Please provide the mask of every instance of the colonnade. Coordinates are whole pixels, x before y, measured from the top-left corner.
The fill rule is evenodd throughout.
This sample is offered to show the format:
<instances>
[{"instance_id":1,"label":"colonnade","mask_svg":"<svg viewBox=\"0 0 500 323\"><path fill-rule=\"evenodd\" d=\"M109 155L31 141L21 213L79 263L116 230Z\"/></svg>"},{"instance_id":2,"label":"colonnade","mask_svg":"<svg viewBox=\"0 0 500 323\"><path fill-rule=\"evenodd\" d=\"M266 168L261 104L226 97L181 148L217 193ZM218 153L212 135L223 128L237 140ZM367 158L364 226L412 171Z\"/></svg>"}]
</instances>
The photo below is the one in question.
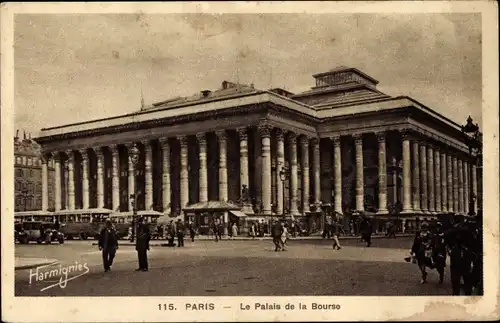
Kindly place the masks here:
<instances>
[{"instance_id":1,"label":"colonnade","mask_svg":"<svg viewBox=\"0 0 500 323\"><path fill-rule=\"evenodd\" d=\"M476 166L472 165L466 155L447 146L430 140L412 132L401 132L402 184L402 214L435 214L445 212L468 213L469 185L477 192ZM263 215L282 214L286 208L293 215L307 214L310 210L311 199L317 207L328 201L321 201L321 158L324 153L320 148L320 138L308 136L276 128L268 124L263 124L258 127L261 163L260 194L261 208L259 213ZM104 208L105 185L104 176L110 170L111 178L111 206L114 211L120 208L120 162L119 145L114 144L103 147L93 147L79 150L81 167L81 207L88 210L90 200L89 177L96 175L97 208ZM62 210L62 194L66 197L65 209L75 210L75 149L47 153L42 160L42 209L48 210L48 177L47 160L54 157L55 165L55 211ZM141 141L144 148L144 167L134 164L129 153L135 143L122 143L128 153L128 194L134 194L136 168L141 167L144 174L144 197L146 210L153 210L153 146L151 141ZM332 146L333 160L331 179L332 202L334 211L343 214L341 136L335 135L328 138L321 138ZM378 143L378 214L388 214L386 131L369 134L376 135ZM162 209L164 213L170 213L172 190L171 179L172 173L169 138L157 138L158 147L161 151L161 166ZM352 137L354 141L355 157L355 211L364 211L365 195L363 149L363 139L366 133L353 133ZM228 160L227 131L221 130L215 132L218 143L218 195L220 201L228 201L228 164L234 161ZM189 181L188 136L176 136L180 146L180 183L179 192L181 209L189 205ZM197 133L196 138L198 146L199 170L199 182L198 202L208 202L207 149L207 133ZM239 143L240 187L250 186L248 128L237 128ZM285 208L284 202L285 186L280 174L285 167L289 184L289 198ZM97 159L97 166L94 172L90 172L90 151L94 152ZM105 168L104 154L107 150L111 157L111 163ZM469 183L469 172L472 172L472 183ZM63 179L67 179L67 185L61 186ZM274 153L271 148L273 139L275 144ZM272 165L274 161L276 166L273 172ZM300 149L300 160L298 160L298 149ZM277 184L273 192L273 181ZM273 195L275 204L273 208Z\"/></svg>"}]
</instances>

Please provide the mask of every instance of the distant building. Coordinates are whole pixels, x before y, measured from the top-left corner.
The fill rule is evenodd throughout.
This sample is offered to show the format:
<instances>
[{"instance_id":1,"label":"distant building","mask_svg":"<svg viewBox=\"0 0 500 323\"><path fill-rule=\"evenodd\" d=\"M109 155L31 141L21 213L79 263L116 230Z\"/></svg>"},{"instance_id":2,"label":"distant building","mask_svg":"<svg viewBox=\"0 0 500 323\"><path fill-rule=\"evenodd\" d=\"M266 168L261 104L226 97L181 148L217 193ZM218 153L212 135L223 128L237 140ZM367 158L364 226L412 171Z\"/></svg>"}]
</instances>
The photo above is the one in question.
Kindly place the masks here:
<instances>
[{"instance_id":1,"label":"distant building","mask_svg":"<svg viewBox=\"0 0 500 323\"><path fill-rule=\"evenodd\" d=\"M35 141L31 140L31 136L24 133L23 139L19 138L19 131L17 131L14 141L14 157L15 179L15 212L23 211L42 210L42 164L40 147ZM54 191L53 187L54 177L54 161L50 159L48 166L48 209L54 209Z\"/></svg>"}]
</instances>

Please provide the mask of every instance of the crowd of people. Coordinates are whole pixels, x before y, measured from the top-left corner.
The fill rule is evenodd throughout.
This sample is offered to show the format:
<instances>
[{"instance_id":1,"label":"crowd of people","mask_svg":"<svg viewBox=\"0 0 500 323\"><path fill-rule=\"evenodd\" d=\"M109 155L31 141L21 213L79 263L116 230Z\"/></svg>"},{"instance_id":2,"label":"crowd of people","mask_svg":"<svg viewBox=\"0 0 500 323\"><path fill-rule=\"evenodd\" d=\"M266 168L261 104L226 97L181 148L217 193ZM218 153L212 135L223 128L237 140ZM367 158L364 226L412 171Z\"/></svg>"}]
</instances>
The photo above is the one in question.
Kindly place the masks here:
<instances>
[{"instance_id":1,"label":"crowd of people","mask_svg":"<svg viewBox=\"0 0 500 323\"><path fill-rule=\"evenodd\" d=\"M449 256L450 277L452 285L453 295L460 295L462 289L466 295L472 295L474 289L478 295L482 294L483 285L482 264L483 257L482 246L482 216L477 216L473 222L461 215L456 215L449 219L438 219L427 222L419 223L409 255L405 260L417 264L421 274L421 283L426 283L428 274L427 269L437 269L439 276L439 283L443 283L445 274L446 260ZM249 223L249 235L253 238L264 235L266 231L270 233L276 251L286 251L288 238L296 236L298 225L293 221L276 220L266 228L258 222ZM98 247L102 252L104 271L110 271L118 246L118 235L111 221L107 218L104 228L100 231ZM177 247L184 247L184 237L187 231L193 242L197 233L196 224L189 220L187 226L180 219L176 222L171 221L162 233L166 238L169 246L175 246L175 238L177 238ZM147 253L151 236L149 227L140 217L137 223L135 235L139 266L136 271L148 271ZM345 234L341 222L342 218L331 217L329 221L325 221L323 233L323 238L333 239L333 249L337 250L341 249L339 238L341 233ZM361 240L366 243L366 247L370 247L372 243L373 223L369 216L361 216L357 225ZM217 242L221 240L224 233L224 226L221 221L214 220L210 226ZM227 228L227 233L230 239L238 237L239 231L237 223L231 223ZM388 226L386 235L390 237L394 235L394 226Z\"/></svg>"}]
</instances>

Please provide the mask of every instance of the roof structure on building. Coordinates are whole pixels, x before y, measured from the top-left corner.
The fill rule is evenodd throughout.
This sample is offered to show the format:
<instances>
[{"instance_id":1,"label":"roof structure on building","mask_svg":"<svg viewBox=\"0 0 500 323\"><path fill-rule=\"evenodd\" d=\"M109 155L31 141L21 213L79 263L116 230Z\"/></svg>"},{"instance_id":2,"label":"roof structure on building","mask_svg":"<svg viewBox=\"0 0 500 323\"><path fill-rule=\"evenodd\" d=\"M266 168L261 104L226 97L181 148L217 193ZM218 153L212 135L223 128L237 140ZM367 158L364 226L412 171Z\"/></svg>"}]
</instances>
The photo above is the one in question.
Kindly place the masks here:
<instances>
[{"instance_id":1,"label":"roof structure on building","mask_svg":"<svg viewBox=\"0 0 500 323\"><path fill-rule=\"evenodd\" d=\"M201 202L189 205L185 208L184 207L184 211L197 211L224 210L228 211L233 210L239 210L242 208L232 203L231 203L223 201L209 201L207 202Z\"/></svg>"},{"instance_id":2,"label":"roof structure on building","mask_svg":"<svg viewBox=\"0 0 500 323\"><path fill-rule=\"evenodd\" d=\"M253 85L248 85L230 82L228 81L223 81L221 88L213 91L209 90L204 90L190 96L182 97L176 97L167 100L154 103L150 106L142 108L142 111L161 108L165 108L174 107L185 104L190 103L205 102L214 100L225 99L233 97L237 97L246 94L258 93L259 91L254 88Z\"/></svg>"}]
</instances>

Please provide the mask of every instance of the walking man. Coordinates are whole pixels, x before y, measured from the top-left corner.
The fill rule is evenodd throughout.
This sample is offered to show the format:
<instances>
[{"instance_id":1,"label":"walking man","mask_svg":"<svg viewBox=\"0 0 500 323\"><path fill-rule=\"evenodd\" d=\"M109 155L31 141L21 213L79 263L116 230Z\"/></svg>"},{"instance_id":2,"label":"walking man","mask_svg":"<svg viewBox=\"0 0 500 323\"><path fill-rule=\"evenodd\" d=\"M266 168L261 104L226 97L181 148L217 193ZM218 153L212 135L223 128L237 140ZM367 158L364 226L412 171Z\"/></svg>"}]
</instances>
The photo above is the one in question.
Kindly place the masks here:
<instances>
[{"instance_id":1,"label":"walking man","mask_svg":"<svg viewBox=\"0 0 500 323\"><path fill-rule=\"evenodd\" d=\"M283 228L279 222L277 221L276 220L271 230L274 246L275 244L275 252L279 251L281 249L281 245L282 241L281 242L281 237L283 233Z\"/></svg>"},{"instance_id":2,"label":"walking man","mask_svg":"<svg viewBox=\"0 0 500 323\"><path fill-rule=\"evenodd\" d=\"M369 247L371 246L371 237L373 229L372 223L368 217L366 216L365 216L362 221L360 225L361 237L367 244L366 246Z\"/></svg>"},{"instance_id":3,"label":"walking man","mask_svg":"<svg viewBox=\"0 0 500 323\"><path fill-rule=\"evenodd\" d=\"M194 241L194 239L196 234L196 230L195 225L192 221L193 220L189 220L188 226L190 234L190 238L193 243Z\"/></svg>"},{"instance_id":4,"label":"walking man","mask_svg":"<svg viewBox=\"0 0 500 323\"><path fill-rule=\"evenodd\" d=\"M148 267L147 252L149 250L150 232L148 226L144 222L142 216L138 220L137 236L136 245L136 249L138 253L139 268L135 271L148 271Z\"/></svg>"},{"instance_id":5,"label":"walking man","mask_svg":"<svg viewBox=\"0 0 500 323\"><path fill-rule=\"evenodd\" d=\"M184 247L184 243L185 227L180 218L177 223L176 229L177 231L178 247Z\"/></svg>"},{"instance_id":6,"label":"walking man","mask_svg":"<svg viewBox=\"0 0 500 323\"><path fill-rule=\"evenodd\" d=\"M111 219L106 219L105 223L105 227L101 231L99 237L98 246L102 253L103 264L105 272L110 271L116 252L118 248L118 240L116 232L112 225Z\"/></svg>"},{"instance_id":7,"label":"walking man","mask_svg":"<svg viewBox=\"0 0 500 323\"><path fill-rule=\"evenodd\" d=\"M338 238L341 227L341 224L337 221L339 220L334 220L331 227L332 228L333 240L334 240L333 245L333 249L336 250L340 250L341 248L341 246Z\"/></svg>"}]
</instances>

